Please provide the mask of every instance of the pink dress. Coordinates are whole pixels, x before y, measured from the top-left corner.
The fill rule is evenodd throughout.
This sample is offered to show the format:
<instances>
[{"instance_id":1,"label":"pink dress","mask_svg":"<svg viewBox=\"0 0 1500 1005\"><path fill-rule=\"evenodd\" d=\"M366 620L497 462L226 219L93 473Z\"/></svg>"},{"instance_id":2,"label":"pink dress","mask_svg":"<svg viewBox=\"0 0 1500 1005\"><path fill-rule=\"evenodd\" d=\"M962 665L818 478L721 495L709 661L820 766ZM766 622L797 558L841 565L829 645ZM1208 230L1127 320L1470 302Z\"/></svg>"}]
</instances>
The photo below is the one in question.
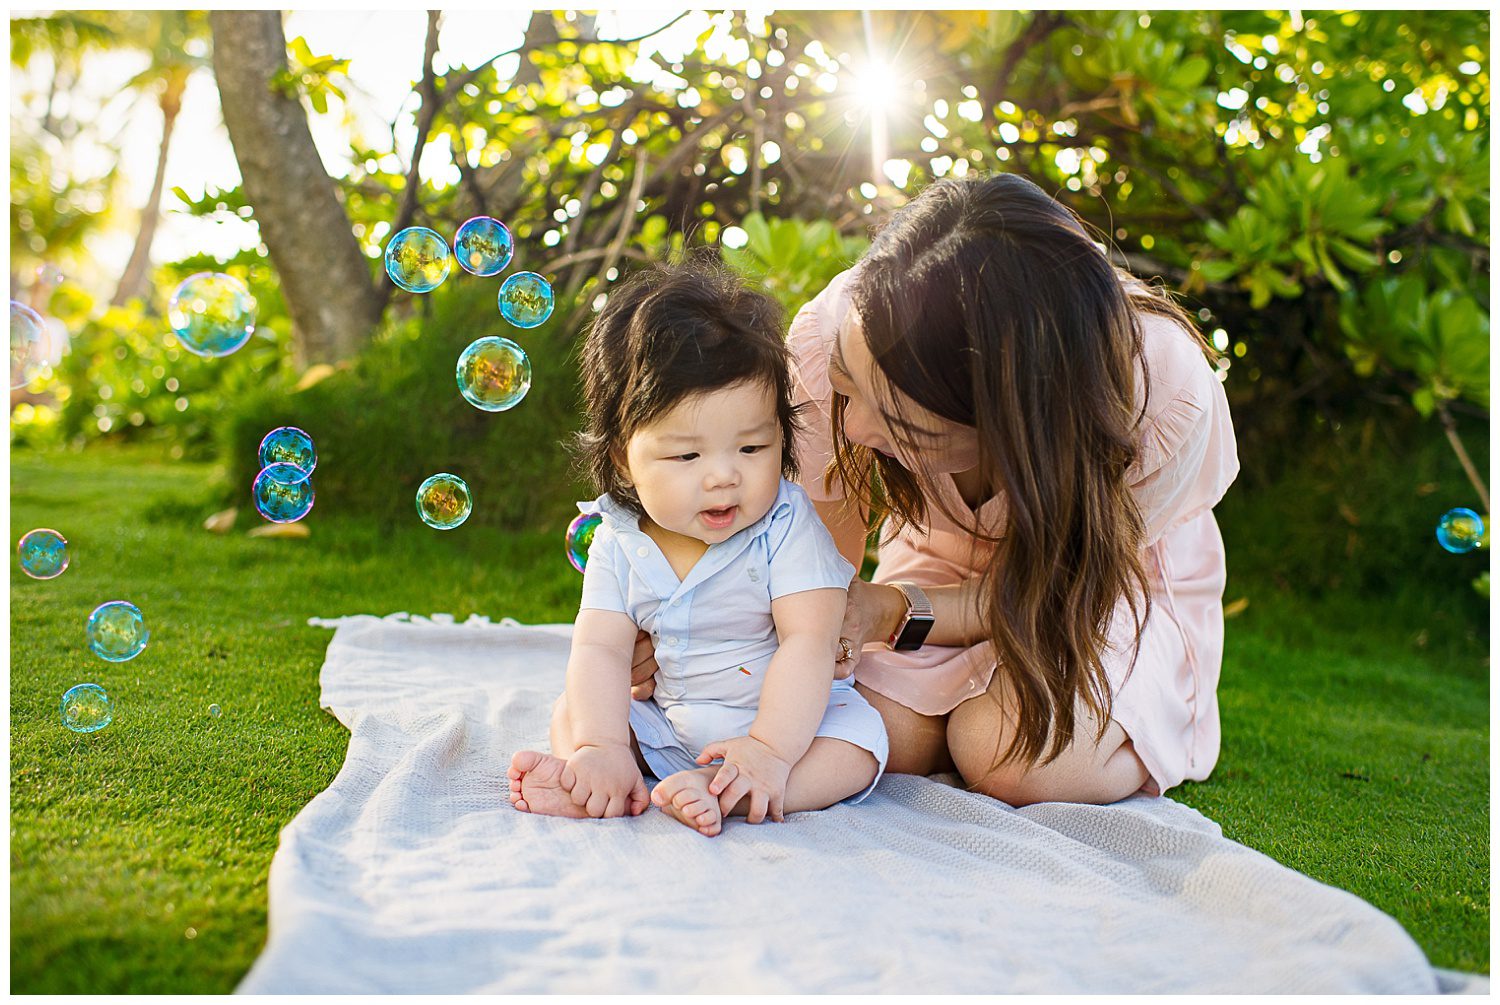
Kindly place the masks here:
<instances>
[{"instance_id":1,"label":"pink dress","mask_svg":"<svg viewBox=\"0 0 1500 1005\"><path fill-rule=\"evenodd\" d=\"M1112 689L1112 715L1130 737L1151 777L1141 791L1159 795L1186 779L1205 780L1218 758L1220 731L1216 692L1222 658L1225 551L1212 510L1239 472L1235 440L1223 387L1188 333L1168 319L1145 315L1142 328L1152 390L1142 428L1142 452L1128 478L1148 529L1145 563L1153 604L1133 671L1127 672L1136 642L1128 608L1122 603L1115 618L1105 670ZM825 491L822 474L833 452L830 430L832 396L827 365L840 324L850 307L847 270L795 316L788 337L794 361L794 398L809 402L798 452L803 487L815 501L843 498L837 480ZM989 642L967 647L927 646L912 652L894 652L879 644L866 647L856 675L860 683L922 714L942 715L987 689L996 664ZM972 578L988 561L994 549L948 518L937 505L929 505L927 529L907 528L880 546L875 583L900 580L933 587ZM995 536L1005 524L1004 499L998 496L972 511L946 477L942 486L951 512L973 512L979 526Z\"/></svg>"}]
</instances>

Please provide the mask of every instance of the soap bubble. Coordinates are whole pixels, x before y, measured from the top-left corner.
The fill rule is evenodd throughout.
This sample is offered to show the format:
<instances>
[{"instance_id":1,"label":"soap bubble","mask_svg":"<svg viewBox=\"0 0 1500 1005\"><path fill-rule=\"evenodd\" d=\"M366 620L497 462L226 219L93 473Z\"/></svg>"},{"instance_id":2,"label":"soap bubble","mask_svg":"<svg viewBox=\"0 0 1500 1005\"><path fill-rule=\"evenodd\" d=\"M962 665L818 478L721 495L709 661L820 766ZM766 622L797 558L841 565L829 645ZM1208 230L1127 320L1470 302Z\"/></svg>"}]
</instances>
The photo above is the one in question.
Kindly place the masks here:
<instances>
[{"instance_id":1,"label":"soap bubble","mask_svg":"<svg viewBox=\"0 0 1500 1005\"><path fill-rule=\"evenodd\" d=\"M61 723L70 730L80 733L94 732L107 726L112 720L112 702L103 688L96 684L86 683L76 685L65 692L60 703Z\"/></svg>"},{"instance_id":2,"label":"soap bubble","mask_svg":"<svg viewBox=\"0 0 1500 1005\"><path fill-rule=\"evenodd\" d=\"M462 478L449 473L440 473L427 478L418 488L416 498L417 509L420 517L428 526L441 530L451 530L462 524L470 515L472 504L469 488Z\"/></svg>"},{"instance_id":3,"label":"soap bubble","mask_svg":"<svg viewBox=\"0 0 1500 1005\"><path fill-rule=\"evenodd\" d=\"M298 427L284 426L271 430L262 440L259 449L259 460L262 468L277 463L290 464L309 474L315 469L317 461L315 448L311 437Z\"/></svg>"},{"instance_id":4,"label":"soap bubble","mask_svg":"<svg viewBox=\"0 0 1500 1005\"><path fill-rule=\"evenodd\" d=\"M315 496L309 473L290 463L271 463L257 475L252 487L255 508L265 519L274 523L292 523L305 517L314 504Z\"/></svg>"},{"instance_id":5,"label":"soap bubble","mask_svg":"<svg viewBox=\"0 0 1500 1005\"><path fill-rule=\"evenodd\" d=\"M187 350L204 357L221 357L235 352L247 342L255 330L256 300L242 281L228 274L203 272L188 277L176 288L169 302L168 319L173 330Z\"/></svg>"},{"instance_id":6,"label":"soap bubble","mask_svg":"<svg viewBox=\"0 0 1500 1005\"><path fill-rule=\"evenodd\" d=\"M459 356L456 369L457 384L464 398L477 408L492 412L506 411L516 405L527 395L531 382L531 365L525 352L514 342L497 336L488 336L474 341Z\"/></svg>"},{"instance_id":7,"label":"soap bubble","mask_svg":"<svg viewBox=\"0 0 1500 1005\"><path fill-rule=\"evenodd\" d=\"M550 283L544 277L532 272L518 272L506 279L500 288L498 299L500 313L513 325L526 329L537 327L547 320L553 312L554 298Z\"/></svg>"},{"instance_id":8,"label":"soap bubble","mask_svg":"<svg viewBox=\"0 0 1500 1005\"><path fill-rule=\"evenodd\" d=\"M42 580L54 578L67 569L69 562L66 539L57 531L46 528L31 530L21 538L17 548L22 569L31 578Z\"/></svg>"},{"instance_id":9,"label":"soap bubble","mask_svg":"<svg viewBox=\"0 0 1500 1005\"><path fill-rule=\"evenodd\" d=\"M149 635L140 609L128 601L111 601L100 605L88 617L86 627L89 648L99 657L111 662L122 662L134 658L146 647Z\"/></svg>"},{"instance_id":10,"label":"soap bubble","mask_svg":"<svg viewBox=\"0 0 1500 1005\"><path fill-rule=\"evenodd\" d=\"M510 230L500 221L487 216L477 216L463 223L457 231L453 245L454 255L461 267L470 273L479 276L493 276L504 270L513 257L514 243Z\"/></svg>"},{"instance_id":11,"label":"soap bubble","mask_svg":"<svg viewBox=\"0 0 1500 1005\"><path fill-rule=\"evenodd\" d=\"M417 226L404 229L393 236L386 246L385 257L386 272L393 282L402 289L416 293L427 293L439 286L451 271L452 257L445 239L431 228Z\"/></svg>"},{"instance_id":12,"label":"soap bubble","mask_svg":"<svg viewBox=\"0 0 1500 1005\"><path fill-rule=\"evenodd\" d=\"M1450 553L1461 554L1472 551L1480 546L1485 534L1483 519L1473 510L1461 507L1452 509L1443 515L1436 529L1436 537L1441 546Z\"/></svg>"},{"instance_id":13,"label":"soap bubble","mask_svg":"<svg viewBox=\"0 0 1500 1005\"><path fill-rule=\"evenodd\" d=\"M11 347L11 390L23 388L41 373L47 362L50 341L47 334L45 324L38 313L24 304L11 300L10 305Z\"/></svg>"},{"instance_id":14,"label":"soap bubble","mask_svg":"<svg viewBox=\"0 0 1500 1005\"><path fill-rule=\"evenodd\" d=\"M218 704L212 704L208 707L208 711L211 717L217 718L221 716L222 710Z\"/></svg>"},{"instance_id":15,"label":"soap bubble","mask_svg":"<svg viewBox=\"0 0 1500 1005\"><path fill-rule=\"evenodd\" d=\"M584 572L587 563L589 550L596 530L602 522L602 516L597 513L580 513L568 526L565 539L567 557L571 565L580 573Z\"/></svg>"}]
</instances>

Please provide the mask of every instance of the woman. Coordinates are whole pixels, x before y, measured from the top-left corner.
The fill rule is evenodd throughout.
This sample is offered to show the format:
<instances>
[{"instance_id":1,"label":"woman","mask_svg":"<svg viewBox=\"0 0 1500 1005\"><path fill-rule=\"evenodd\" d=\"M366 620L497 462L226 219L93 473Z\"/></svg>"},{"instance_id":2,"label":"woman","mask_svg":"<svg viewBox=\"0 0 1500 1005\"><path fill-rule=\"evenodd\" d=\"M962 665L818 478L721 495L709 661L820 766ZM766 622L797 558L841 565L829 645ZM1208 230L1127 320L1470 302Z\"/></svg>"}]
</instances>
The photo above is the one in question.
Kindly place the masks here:
<instances>
[{"instance_id":1,"label":"woman","mask_svg":"<svg viewBox=\"0 0 1500 1005\"><path fill-rule=\"evenodd\" d=\"M798 451L803 483L846 558L860 565L869 509L878 502L886 512L874 581L851 583L842 644L859 689L882 714L890 736L889 771L923 774L956 769L970 787L1016 806L1042 801L1105 803L1207 777L1219 754L1217 687L1222 649L1223 544L1211 511L1239 470L1227 404L1200 334L1173 301L1115 269L1072 213L1019 175L938 181L892 217L864 257L796 315L789 334L804 421Z\"/></svg>"}]
</instances>

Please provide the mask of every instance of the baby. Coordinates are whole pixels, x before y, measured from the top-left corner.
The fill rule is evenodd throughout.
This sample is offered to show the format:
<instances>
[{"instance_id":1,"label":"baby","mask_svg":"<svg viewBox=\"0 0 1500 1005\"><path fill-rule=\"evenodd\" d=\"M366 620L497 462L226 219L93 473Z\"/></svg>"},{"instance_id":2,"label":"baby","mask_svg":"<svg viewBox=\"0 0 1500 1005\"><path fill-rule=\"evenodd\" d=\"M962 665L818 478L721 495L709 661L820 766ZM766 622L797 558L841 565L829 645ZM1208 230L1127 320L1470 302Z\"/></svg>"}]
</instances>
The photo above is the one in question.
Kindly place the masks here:
<instances>
[{"instance_id":1,"label":"baby","mask_svg":"<svg viewBox=\"0 0 1500 1005\"><path fill-rule=\"evenodd\" d=\"M751 824L868 795L884 769L889 745L881 718L847 680L833 680L847 585L853 574L801 488L786 479L796 475L792 440L796 427L778 305L718 268L693 264L652 270L614 290L588 333L581 357L588 429L578 437L579 452L602 496L580 508L603 516L590 548L565 684L551 720L551 754L520 750L508 770L511 803L522 811L574 817L611 817L643 813L648 803L643 769L660 779L649 801L707 837L720 833L724 815L744 815ZM658 666L651 699L630 700L631 656L640 629L650 633Z\"/></svg>"}]
</instances>

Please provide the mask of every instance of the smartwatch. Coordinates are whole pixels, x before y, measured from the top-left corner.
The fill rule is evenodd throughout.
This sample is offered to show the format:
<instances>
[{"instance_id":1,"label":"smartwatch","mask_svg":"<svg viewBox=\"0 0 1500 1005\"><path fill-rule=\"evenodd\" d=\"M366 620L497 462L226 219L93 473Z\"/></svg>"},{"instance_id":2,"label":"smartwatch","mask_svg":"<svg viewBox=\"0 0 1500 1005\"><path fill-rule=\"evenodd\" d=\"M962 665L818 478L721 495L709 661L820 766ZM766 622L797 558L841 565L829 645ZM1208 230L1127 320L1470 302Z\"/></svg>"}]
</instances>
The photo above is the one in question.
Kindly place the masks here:
<instances>
[{"instance_id":1,"label":"smartwatch","mask_svg":"<svg viewBox=\"0 0 1500 1005\"><path fill-rule=\"evenodd\" d=\"M890 582L885 585L898 589L906 599L908 608L896 631L886 640L886 645L894 651L909 651L921 648L935 621L932 606L926 594L914 584L903 582Z\"/></svg>"}]
</instances>

